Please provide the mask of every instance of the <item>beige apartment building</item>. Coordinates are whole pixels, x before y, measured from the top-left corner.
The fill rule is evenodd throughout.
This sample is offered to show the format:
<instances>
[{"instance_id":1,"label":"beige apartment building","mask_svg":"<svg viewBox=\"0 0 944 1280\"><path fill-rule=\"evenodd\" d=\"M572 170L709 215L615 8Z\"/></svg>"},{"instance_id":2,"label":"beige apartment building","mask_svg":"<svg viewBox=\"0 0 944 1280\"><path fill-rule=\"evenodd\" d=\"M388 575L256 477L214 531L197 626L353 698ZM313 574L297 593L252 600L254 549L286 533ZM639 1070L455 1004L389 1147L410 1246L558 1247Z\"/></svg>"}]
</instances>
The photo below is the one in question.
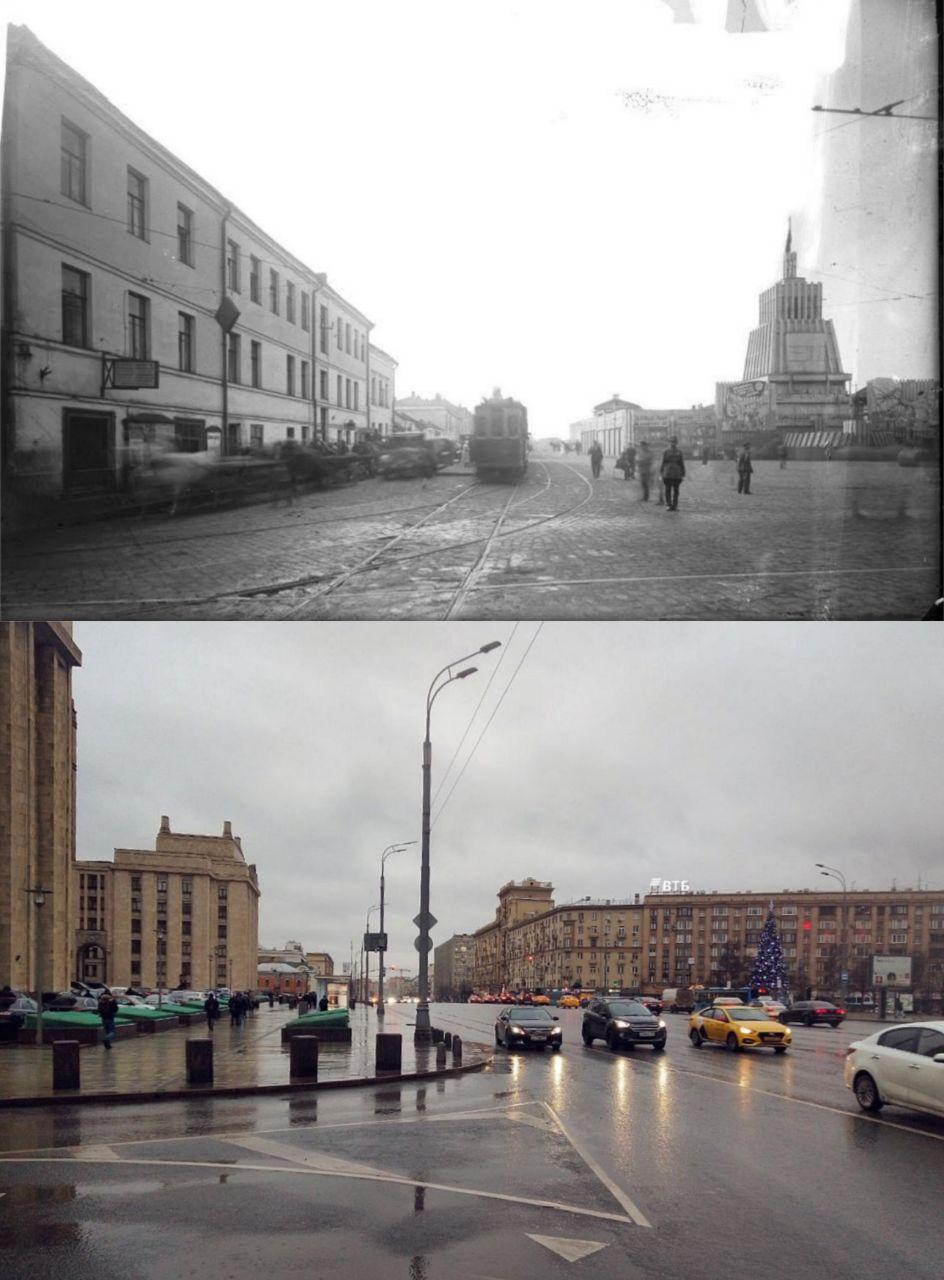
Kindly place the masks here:
<instances>
[{"instance_id":1,"label":"beige apartment building","mask_svg":"<svg viewBox=\"0 0 944 1280\"><path fill-rule=\"evenodd\" d=\"M118 985L256 988L258 957L258 903L260 894L255 864L247 864L239 836L234 836L228 820L219 836L172 832L168 816L163 816L153 850L115 849L113 861L77 861L73 868L77 916L74 944L76 975Z\"/></svg>"},{"instance_id":2,"label":"beige apartment building","mask_svg":"<svg viewBox=\"0 0 944 1280\"><path fill-rule=\"evenodd\" d=\"M134 469L157 451L245 453L268 449L286 440L349 439L369 425L369 335L373 325L327 281L277 242L214 187L142 130L23 26L9 28L2 143L4 395L2 406L4 477L7 494L20 501L68 498L129 488Z\"/></svg>"},{"instance_id":3,"label":"beige apartment building","mask_svg":"<svg viewBox=\"0 0 944 1280\"><path fill-rule=\"evenodd\" d=\"M670 985L739 985L748 981L769 907L772 903L792 991L838 991L845 971L849 991L868 991L872 956L911 956L914 992L932 996L944 995L944 890L831 891L785 890L774 893L661 892L626 900L587 900L555 906L550 884L526 881L502 887L496 918L473 934L473 985L476 990L580 988L629 988L655 995Z\"/></svg>"},{"instance_id":4,"label":"beige apartment building","mask_svg":"<svg viewBox=\"0 0 944 1280\"><path fill-rule=\"evenodd\" d=\"M67 988L72 972L73 882L70 874L75 852L76 755L76 721L72 693L72 670L82 662L69 622L24 622L0 622L0 983L27 990Z\"/></svg>"}]
</instances>

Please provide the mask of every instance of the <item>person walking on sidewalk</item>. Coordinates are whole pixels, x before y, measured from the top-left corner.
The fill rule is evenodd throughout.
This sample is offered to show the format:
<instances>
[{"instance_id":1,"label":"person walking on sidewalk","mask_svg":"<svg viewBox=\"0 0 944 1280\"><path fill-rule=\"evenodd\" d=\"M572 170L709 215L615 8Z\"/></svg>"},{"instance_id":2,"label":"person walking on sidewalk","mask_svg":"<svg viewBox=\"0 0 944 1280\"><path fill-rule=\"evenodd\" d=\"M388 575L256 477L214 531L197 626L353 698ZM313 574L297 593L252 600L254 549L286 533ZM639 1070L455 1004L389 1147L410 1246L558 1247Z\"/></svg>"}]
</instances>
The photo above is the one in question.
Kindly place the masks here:
<instances>
[{"instance_id":1,"label":"person walking on sidewalk","mask_svg":"<svg viewBox=\"0 0 944 1280\"><path fill-rule=\"evenodd\" d=\"M594 478L599 478L601 472L601 468L603 456L603 451L598 441L594 441L589 452L589 456L591 464L592 474Z\"/></svg>"},{"instance_id":2,"label":"person walking on sidewalk","mask_svg":"<svg viewBox=\"0 0 944 1280\"><path fill-rule=\"evenodd\" d=\"M643 440L640 444L637 457L637 464L641 493L641 501L649 501L651 479L652 475L653 456L647 440Z\"/></svg>"},{"instance_id":3,"label":"person walking on sidewalk","mask_svg":"<svg viewBox=\"0 0 944 1280\"><path fill-rule=\"evenodd\" d=\"M102 1043L107 1050L111 1049L115 1033L115 1021L119 1007L117 1000L109 991L105 990L99 998L98 1003L98 1013L102 1023L103 1031Z\"/></svg>"},{"instance_id":4,"label":"person walking on sidewalk","mask_svg":"<svg viewBox=\"0 0 944 1280\"><path fill-rule=\"evenodd\" d=\"M746 443L737 459L738 482L737 492L750 495L750 482L753 469L751 458L751 443Z\"/></svg>"},{"instance_id":5,"label":"person walking on sidewalk","mask_svg":"<svg viewBox=\"0 0 944 1280\"><path fill-rule=\"evenodd\" d=\"M668 448L663 455L660 472L665 488L665 498L667 510L671 512L678 510L679 487L685 475L685 466L683 453L678 446L678 440L676 436L671 436Z\"/></svg>"},{"instance_id":6,"label":"person walking on sidewalk","mask_svg":"<svg viewBox=\"0 0 944 1280\"><path fill-rule=\"evenodd\" d=\"M211 992L206 999L204 1003L204 1007L207 1023L208 1030L212 1033L214 1021L219 1017L220 1009L219 1003L215 994Z\"/></svg>"}]
</instances>

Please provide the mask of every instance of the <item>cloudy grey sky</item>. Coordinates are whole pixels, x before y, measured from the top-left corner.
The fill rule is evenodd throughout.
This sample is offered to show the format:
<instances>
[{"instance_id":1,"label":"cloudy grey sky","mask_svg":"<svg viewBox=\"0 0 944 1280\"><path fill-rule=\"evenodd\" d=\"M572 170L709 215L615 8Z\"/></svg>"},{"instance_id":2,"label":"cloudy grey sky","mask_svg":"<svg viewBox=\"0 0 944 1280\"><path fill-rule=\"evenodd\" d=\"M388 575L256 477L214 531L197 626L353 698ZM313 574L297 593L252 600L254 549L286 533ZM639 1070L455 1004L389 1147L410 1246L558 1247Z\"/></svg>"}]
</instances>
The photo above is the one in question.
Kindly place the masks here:
<instances>
[{"instance_id":1,"label":"cloudy grey sky","mask_svg":"<svg viewBox=\"0 0 944 1280\"><path fill-rule=\"evenodd\" d=\"M824 283L824 315L835 318L842 361L857 383L874 376L931 377L935 372L935 124L817 115L815 104L870 109L904 98L913 112L935 113L933 5L923 0L803 0L759 0L772 30L741 35L724 29L729 0L598 0L584 7L562 0L360 0L356 5L327 0L201 0L180 13L108 0L0 0L0 16L26 25L136 123L207 179L314 270L321 271L376 324L375 341L398 359L398 395L441 393L471 406L496 385L528 404L534 434L557 435L615 392L650 408L676 408L713 401L715 381L741 377L749 332L757 322L758 295L779 277L789 214L801 273ZM847 43L856 56L844 74Z\"/></svg>"},{"instance_id":2,"label":"cloudy grey sky","mask_svg":"<svg viewBox=\"0 0 944 1280\"><path fill-rule=\"evenodd\" d=\"M110 857L114 846L151 848L163 813L176 831L220 833L227 818L260 872L260 941L279 946L291 937L344 961L378 895L380 853L390 843L419 838L425 690L437 669L496 638L504 647L478 660L479 673L446 689L435 704L432 739L434 793L484 695L451 777L456 777L500 699L501 704L432 830L432 898L436 942L489 921L502 883L529 876L553 882L559 902L586 895L613 897L644 891L651 876L686 877L699 889L820 888L813 862L829 861L861 889L922 883L944 888L941 720L944 686L938 629L907 624L736 624L456 623L81 623L74 630L85 660L73 679L79 726L78 857ZM389 963L413 969L419 887L419 846L387 860Z\"/></svg>"}]
</instances>

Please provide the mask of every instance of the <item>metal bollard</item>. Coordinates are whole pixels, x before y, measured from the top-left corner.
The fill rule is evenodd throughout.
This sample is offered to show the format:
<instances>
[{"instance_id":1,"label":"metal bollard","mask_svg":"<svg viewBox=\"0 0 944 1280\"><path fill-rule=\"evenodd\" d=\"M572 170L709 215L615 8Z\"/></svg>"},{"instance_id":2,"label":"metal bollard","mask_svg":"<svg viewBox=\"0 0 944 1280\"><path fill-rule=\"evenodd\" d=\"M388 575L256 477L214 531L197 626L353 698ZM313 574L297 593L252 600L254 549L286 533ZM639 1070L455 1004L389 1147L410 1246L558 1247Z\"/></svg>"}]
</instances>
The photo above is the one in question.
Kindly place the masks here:
<instances>
[{"instance_id":1,"label":"metal bollard","mask_svg":"<svg viewBox=\"0 0 944 1280\"><path fill-rule=\"evenodd\" d=\"M452 1058L454 1067L462 1064L462 1040L458 1035L454 1035L452 1041Z\"/></svg>"},{"instance_id":2,"label":"metal bollard","mask_svg":"<svg viewBox=\"0 0 944 1280\"><path fill-rule=\"evenodd\" d=\"M402 1067L402 1035L398 1033L377 1033L376 1037L375 1060L375 1068L376 1072L385 1071L391 1071L400 1072Z\"/></svg>"},{"instance_id":3,"label":"metal bollard","mask_svg":"<svg viewBox=\"0 0 944 1280\"><path fill-rule=\"evenodd\" d=\"M209 1039L187 1039L186 1044L186 1071L188 1084L213 1084L213 1041Z\"/></svg>"},{"instance_id":4,"label":"metal bollard","mask_svg":"<svg viewBox=\"0 0 944 1280\"><path fill-rule=\"evenodd\" d=\"M53 1067L53 1090L80 1090L80 1045L79 1041L59 1040L52 1043Z\"/></svg>"},{"instance_id":5,"label":"metal bollard","mask_svg":"<svg viewBox=\"0 0 944 1280\"><path fill-rule=\"evenodd\" d=\"M294 1035L290 1041L290 1077L295 1078L303 1078L316 1080L318 1075L318 1065L319 1043L317 1036L302 1035Z\"/></svg>"},{"instance_id":6,"label":"metal bollard","mask_svg":"<svg viewBox=\"0 0 944 1280\"><path fill-rule=\"evenodd\" d=\"M444 1044L447 1049L451 1048L452 1042L452 1033L447 1031L444 1035Z\"/></svg>"},{"instance_id":7,"label":"metal bollard","mask_svg":"<svg viewBox=\"0 0 944 1280\"><path fill-rule=\"evenodd\" d=\"M438 1044L444 1041L444 1033L441 1029L433 1028L431 1029L432 1041L434 1044Z\"/></svg>"},{"instance_id":8,"label":"metal bollard","mask_svg":"<svg viewBox=\"0 0 944 1280\"><path fill-rule=\"evenodd\" d=\"M446 1068L447 1049L445 1043L440 1043L436 1045L436 1067L439 1071Z\"/></svg>"}]
</instances>

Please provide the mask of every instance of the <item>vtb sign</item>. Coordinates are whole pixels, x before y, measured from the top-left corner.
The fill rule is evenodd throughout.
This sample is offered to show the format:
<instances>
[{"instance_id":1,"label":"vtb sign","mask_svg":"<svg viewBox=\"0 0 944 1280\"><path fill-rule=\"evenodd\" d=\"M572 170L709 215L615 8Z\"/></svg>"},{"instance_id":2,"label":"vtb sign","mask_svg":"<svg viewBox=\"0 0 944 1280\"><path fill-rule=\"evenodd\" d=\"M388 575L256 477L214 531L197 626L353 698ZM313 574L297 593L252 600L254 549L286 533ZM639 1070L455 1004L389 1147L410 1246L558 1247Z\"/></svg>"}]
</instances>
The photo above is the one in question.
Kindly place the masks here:
<instances>
[{"instance_id":1,"label":"vtb sign","mask_svg":"<svg viewBox=\"0 0 944 1280\"><path fill-rule=\"evenodd\" d=\"M660 877L653 877L650 881L648 893L691 893L692 891L689 881L684 879L680 880L674 880L664 879Z\"/></svg>"}]
</instances>

